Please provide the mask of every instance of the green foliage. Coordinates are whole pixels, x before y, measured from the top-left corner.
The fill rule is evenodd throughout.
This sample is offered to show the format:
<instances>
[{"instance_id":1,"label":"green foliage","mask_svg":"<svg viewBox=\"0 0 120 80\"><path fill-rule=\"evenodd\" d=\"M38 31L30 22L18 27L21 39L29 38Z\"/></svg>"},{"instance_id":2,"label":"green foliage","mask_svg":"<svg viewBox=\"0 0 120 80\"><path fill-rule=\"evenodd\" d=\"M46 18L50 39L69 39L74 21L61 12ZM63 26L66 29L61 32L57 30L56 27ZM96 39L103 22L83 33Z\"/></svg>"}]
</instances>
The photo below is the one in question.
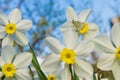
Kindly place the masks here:
<instances>
[{"instance_id":1,"label":"green foliage","mask_svg":"<svg viewBox=\"0 0 120 80\"><path fill-rule=\"evenodd\" d=\"M45 17L42 17L42 18L37 25L39 27L44 26L48 26L48 22L47 22Z\"/></svg>"},{"instance_id":2,"label":"green foliage","mask_svg":"<svg viewBox=\"0 0 120 80\"><path fill-rule=\"evenodd\" d=\"M79 78L74 71L74 80L79 80Z\"/></svg>"},{"instance_id":3,"label":"green foliage","mask_svg":"<svg viewBox=\"0 0 120 80\"><path fill-rule=\"evenodd\" d=\"M112 72L113 71L103 71L102 73L102 77L100 78L108 78L110 80L115 80L113 75Z\"/></svg>"}]
</instances>

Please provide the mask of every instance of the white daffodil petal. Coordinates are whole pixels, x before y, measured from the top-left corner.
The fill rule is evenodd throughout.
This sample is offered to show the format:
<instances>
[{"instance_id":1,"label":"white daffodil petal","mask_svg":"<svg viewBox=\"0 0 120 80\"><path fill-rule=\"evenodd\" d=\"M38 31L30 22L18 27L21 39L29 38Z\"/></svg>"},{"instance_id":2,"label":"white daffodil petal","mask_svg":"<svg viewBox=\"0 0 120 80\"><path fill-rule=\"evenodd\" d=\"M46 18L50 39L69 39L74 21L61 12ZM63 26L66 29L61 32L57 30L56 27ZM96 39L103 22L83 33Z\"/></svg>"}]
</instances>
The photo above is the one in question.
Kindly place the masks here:
<instances>
[{"instance_id":1,"label":"white daffodil petal","mask_svg":"<svg viewBox=\"0 0 120 80\"><path fill-rule=\"evenodd\" d=\"M32 76L31 78L29 71L28 73L29 70L24 69L20 69L15 72L19 75L25 76L23 77L26 78L28 80L32 80ZM20 78L20 77L19 76L19 78Z\"/></svg>"},{"instance_id":2,"label":"white daffodil petal","mask_svg":"<svg viewBox=\"0 0 120 80\"><path fill-rule=\"evenodd\" d=\"M93 39L93 41L95 44L95 51L99 52L100 53L104 52L109 53L114 53L116 49L114 47L110 41L109 37L106 35L99 35L101 36L97 36L97 37Z\"/></svg>"},{"instance_id":3,"label":"white daffodil petal","mask_svg":"<svg viewBox=\"0 0 120 80\"><path fill-rule=\"evenodd\" d=\"M8 35L3 39L2 43L2 47L6 47L4 46L8 45L12 46L14 41L13 40L10 35Z\"/></svg>"},{"instance_id":4,"label":"white daffodil petal","mask_svg":"<svg viewBox=\"0 0 120 80\"><path fill-rule=\"evenodd\" d=\"M63 68L63 64L61 65L56 69L58 70L53 73L54 74L58 77L56 78L61 78L60 74L61 74Z\"/></svg>"},{"instance_id":5,"label":"white daffodil petal","mask_svg":"<svg viewBox=\"0 0 120 80\"><path fill-rule=\"evenodd\" d=\"M101 54L100 58L99 58L97 66L99 69L109 71L107 70L112 70L112 66L115 59L115 54L114 54L105 53Z\"/></svg>"},{"instance_id":6,"label":"white daffodil petal","mask_svg":"<svg viewBox=\"0 0 120 80\"><path fill-rule=\"evenodd\" d=\"M32 58L32 54L29 52L25 52L17 54L13 62L13 64L14 64L16 68L21 68L28 67L30 65ZM21 60L21 58L22 58L22 59Z\"/></svg>"},{"instance_id":7,"label":"white daffodil petal","mask_svg":"<svg viewBox=\"0 0 120 80\"><path fill-rule=\"evenodd\" d=\"M28 41L29 43L27 36L25 36L25 34L19 31L16 31L15 34L15 41L19 44L23 46L24 46L28 45Z\"/></svg>"},{"instance_id":8,"label":"white daffodil petal","mask_svg":"<svg viewBox=\"0 0 120 80\"><path fill-rule=\"evenodd\" d=\"M0 66L1 68L3 64L4 66L5 62L4 59L2 59L4 58L0 56Z\"/></svg>"},{"instance_id":9,"label":"white daffodil petal","mask_svg":"<svg viewBox=\"0 0 120 80\"><path fill-rule=\"evenodd\" d=\"M47 37L45 40L45 44L48 46L53 53L58 53L59 54L63 48L61 44L56 38L52 37Z\"/></svg>"},{"instance_id":10,"label":"white daffodil petal","mask_svg":"<svg viewBox=\"0 0 120 80\"><path fill-rule=\"evenodd\" d=\"M66 17L68 21L73 21L71 20L77 21L78 20L77 15L77 14L73 8L71 7L67 7L66 13Z\"/></svg>"},{"instance_id":11,"label":"white daffodil petal","mask_svg":"<svg viewBox=\"0 0 120 80\"><path fill-rule=\"evenodd\" d=\"M21 20L17 25L17 29L21 31L25 31L24 32L28 30L32 27L32 21L30 20L24 19L26 20Z\"/></svg>"},{"instance_id":12,"label":"white daffodil petal","mask_svg":"<svg viewBox=\"0 0 120 80\"><path fill-rule=\"evenodd\" d=\"M85 41L80 42L80 44L78 44L78 45L75 49L75 51L78 56L85 57L89 56L90 54L94 49L94 45L91 41L87 40L83 40Z\"/></svg>"},{"instance_id":13,"label":"white daffodil petal","mask_svg":"<svg viewBox=\"0 0 120 80\"><path fill-rule=\"evenodd\" d=\"M7 35L5 34L7 33L3 32L1 33L0 34L0 39L2 39Z\"/></svg>"},{"instance_id":14,"label":"white daffodil petal","mask_svg":"<svg viewBox=\"0 0 120 80\"><path fill-rule=\"evenodd\" d=\"M63 31L65 31L69 29L73 29L74 31L74 26L71 22L67 21L68 22L65 22L60 28L61 33Z\"/></svg>"},{"instance_id":15,"label":"white daffodil petal","mask_svg":"<svg viewBox=\"0 0 120 80\"><path fill-rule=\"evenodd\" d=\"M15 24L19 22L21 19L21 11L20 13L19 9L15 8L17 9L12 10L9 15L8 17L9 17L10 22Z\"/></svg>"},{"instance_id":16,"label":"white daffodil petal","mask_svg":"<svg viewBox=\"0 0 120 80\"><path fill-rule=\"evenodd\" d=\"M118 23L114 25L111 30L111 37L113 42L116 47L120 47L120 36L117 34L120 34L120 30L119 32L120 28L120 23Z\"/></svg>"},{"instance_id":17,"label":"white daffodil petal","mask_svg":"<svg viewBox=\"0 0 120 80\"><path fill-rule=\"evenodd\" d=\"M75 72L77 75L77 76L85 78L91 78L91 77L93 74L93 70L92 65L89 65L91 64L86 61L82 60L80 60L76 59L76 61L74 65Z\"/></svg>"},{"instance_id":18,"label":"white daffodil petal","mask_svg":"<svg viewBox=\"0 0 120 80\"><path fill-rule=\"evenodd\" d=\"M68 30L62 31L63 37L63 41L65 45L65 47L72 49L74 49L77 45L79 41L79 38L77 32L73 30L69 29Z\"/></svg>"},{"instance_id":19,"label":"white daffodil petal","mask_svg":"<svg viewBox=\"0 0 120 80\"><path fill-rule=\"evenodd\" d=\"M6 15L2 14L0 14L0 24L4 25L8 24L8 17Z\"/></svg>"},{"instance_id":20,"label":"white daffodil petal","mask_svg":"<svg viewBox=\"0 0 120 80\"><path fill-rule=\"evenodd\" d=\"M60 58L58 54L54 54L54 53L50 55L43 61L43 62L41 66L41 69L45 72L52 73L56 71L57 71L58 67L62 65L61 64Z\"/></svg>"},{"instance_id":21,"label":"white daffodil petal","mask_svg":"<svg viewBox=\"0 0 120 80\"><path fill-rule=\"evenodd\" d=\"M80 22L85 22L89 15L91 11L91 9L86 9L88 10L82 10L84 11L80 12L78 17L80 18L78 18Z\"/></svg>"},{"instance_id":22,"label":"white daffodil petal","mask_svg":"<svg viewBox=\"0 0 120 80\"><path fill-rule=\"evenodd\" d=\"M0 27L0 39L4 38L6 36L5 27L1 26Z\"/></svg>"},{"instance_id":23,"label":"white daffodil petal","mask_svg":"<svg viewBox=\"0 0 120 80\"><path fill-rule=\"evenodd\" d=\"M15 76L16 79L19 80L29 80L21 74L20 73L16 73Z\"/></svg>"},{"instance_id":24,"label":"white daffodil petal","mask_svg":"<svg viewBox=\"0 0 120 80\"><path fill-rule=\"evenodd\" d=\"M62 79L60 80L71 80L71 74L69 69L69 65L66 64L64 70L62 72L62 77L61 75Z\"/></svg>"},{"instance_id":25,"label":"white daffodil petal","mask_svg":"<svg viewBox=\"0 0 120 80\"><path fill-rule=\"evenodd\" d=\"M113 63L112 68L112 70L115 80L120 80L120 61L118 60L117 60Z\"/></svg>"},{"instance_id":26,"label":"white daffodil petal","mask_svg":"<svg viewBox=\"0 0 120 80\"><path fill-rule=\"evenodd\" d=\"M98 26L95 24L91 23L87 24L89 25L89 29L88 32L86 32L83 36L84 41L86 39L90 39L94 37L98 34L99 30Z\"/></svg>"},{"instance_id":27,"label":"white daffodil petal","mask_svg":"<svg viewBox=\"0 0 120 80\"><path fill-rule=\"evenodd\" d=\"M2 56L6 63L11 63L16 54L16 53L15 49L11 46L4 46L6 47L2 48L1 52L1 56Z\"/></svg>"}]
</instances>

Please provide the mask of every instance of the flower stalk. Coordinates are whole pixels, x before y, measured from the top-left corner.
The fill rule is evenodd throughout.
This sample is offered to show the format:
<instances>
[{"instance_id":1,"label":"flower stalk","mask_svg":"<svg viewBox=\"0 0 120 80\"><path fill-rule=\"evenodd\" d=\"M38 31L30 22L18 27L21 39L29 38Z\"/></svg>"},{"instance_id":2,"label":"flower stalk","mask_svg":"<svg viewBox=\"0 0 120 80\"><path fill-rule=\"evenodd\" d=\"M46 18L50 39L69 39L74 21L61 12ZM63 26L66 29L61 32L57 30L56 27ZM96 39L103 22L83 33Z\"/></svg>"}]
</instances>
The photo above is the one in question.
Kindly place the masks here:
<instances>
[{"instance_id":1,"label":"flower stalk","mask_svg":"<svg viewBox=\"0 0 120 80\"><path fill-rule=\"evenodd\" d=\"M36 70L39 78L39 80L47 80L47 77L46 76L40 68L40 66L35 54L30 44L29 45L29 46L33 56L32 63L32 64Z\"/></svg>"},{"instance_id":2,"label":"flower stalk","mask_svg":"<svg viewBox=\"0 0 120 80\"><path fill-rule=\"evenodd\" d=\"M74 80L73 69L72 71L72 66L73 65L69 64L69 69L71 73L71 80Z\"/></svg>"}]
</instances>

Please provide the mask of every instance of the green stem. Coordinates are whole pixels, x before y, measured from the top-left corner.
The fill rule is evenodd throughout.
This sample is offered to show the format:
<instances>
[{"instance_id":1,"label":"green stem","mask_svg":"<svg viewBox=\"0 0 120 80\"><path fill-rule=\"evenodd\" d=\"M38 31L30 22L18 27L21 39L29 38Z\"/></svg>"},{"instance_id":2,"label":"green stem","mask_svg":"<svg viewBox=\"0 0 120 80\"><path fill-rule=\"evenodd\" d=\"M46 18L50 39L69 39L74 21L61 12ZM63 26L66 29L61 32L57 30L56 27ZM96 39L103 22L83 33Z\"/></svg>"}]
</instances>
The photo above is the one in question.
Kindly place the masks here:
<instances>
[{"instance_id":1,"label":"green stem","mask_svg":"<svg viewBox=\"0 0 120 80\"><path fill-rule=\"evenodd\" d=\"M18 80L14 77L12 77L16 80Z\"/></svg>"},{"instance_id":2,"label":"green stem","mask_svg":"<svg viewBox=\"0 0 120 80\"><path fill-rule=\"evenodd\" d=\"M79 80L79 78L74 71L73 69L72 71L72 65L70 63L69 68L71 75L71 80Z\"/></svg>"},{"instance_id":3,"label":"green stem","mask_svg":"<svg viewBox=\"0 0 120 80\"><path fill-rule=\"evenodd\" d=\"M98 71L98 80L102 79L101 78L100 75L101 77L101 71Z\"/></svg>"},{"instance_id":4,"label":"green stem","mask_svg":"<svg viewBox=\"0 0 120 80\"><path fill-rule=\"evenodd\" d=\"M34 80L34 74L30 66L28 66L30 73L31 77L32 75L32 80Z\"/></svg>"},{"instance_id":5,"label":"green stem","mask_svg":"<svg viewBox=\"0 0 120 80\"><path fill-rule=\"evenodd\" d=\"M47 80L47 77L46 76L40 68L40 66L35 54L30 44L29 45L29 46L33 56L32 63L32 64L36 70L39 78L41 80Z\"/></svg>"},{"instance_id":6,"label":"green stem","mask_svg":"<svg viewBox=\"0 0 120 80\"><path fill-rule=\"evenodd\" d=\"M74 80L79 80L79 78L74 71Z\"/></svg>"},{"instance_id":7,"label":"green stem","mask_svg":"<svg viewBox=\"0 0 120 80\"><path fill-rule=\"evenodd\" d=\"M1 80L4 80L5 79L5 75L1 77Z\"/></svg>"},{"instance_id":8,"label":"green stem","mask_svg":"<svg viewBox=\"0 0 120 80\"><path fill-rule=\"evenodd\" d=\"M69 69L71 73L71 80L74 80L74 77L72 69L72 65L70 63L69 68Z\"/></svg>"},{"instance_id":9,"label":"green stem","mask_svg":"<svg viewBox=\"0 0 120 80\"><path fill-rule=\"evenodd\" d=\"M93 75L93 80L97 80L96 75L95 77L95 72Z\"/></svg>"}]
</instances>

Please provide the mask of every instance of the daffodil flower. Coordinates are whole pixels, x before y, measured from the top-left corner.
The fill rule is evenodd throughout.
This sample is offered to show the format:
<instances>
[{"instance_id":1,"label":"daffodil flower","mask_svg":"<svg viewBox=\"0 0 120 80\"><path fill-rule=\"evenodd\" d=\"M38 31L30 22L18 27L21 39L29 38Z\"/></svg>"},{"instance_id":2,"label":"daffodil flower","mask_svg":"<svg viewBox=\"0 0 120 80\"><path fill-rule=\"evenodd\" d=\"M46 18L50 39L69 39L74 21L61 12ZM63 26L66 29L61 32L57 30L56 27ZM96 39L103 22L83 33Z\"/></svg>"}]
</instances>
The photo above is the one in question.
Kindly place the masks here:
<instances>
[{"instance_id":1,"label":"daffodil flower","mask_svg":"<svg viewBox=\"0 0 120 80\"><path fill-rule=\"evenodd\" d=\"M17 80L15 79L20 80L31 80L29 76L27 71L25 71L25 68L29 66L27 65L30 65L32 58L32 54L28 52L22 52L24 53L15 54L17 53L14 48L10 46L7 46L3 48L1 52L0 61L0 67L2 70L0 73L0 80L2 76L5 76L5 79L9 80L13 79L11 80Z\"/></svg>"},{"instance_id":2,"label":"daffodil flower","mask_svg":"<svg viewBox=\"0 0 120 80\"><path fill-rule=\"evenodd\" d=\"M58 67L56 71L54 72L47 72L49 71L45 72L44 70L44 72L47 76L48 80L61 80L61 69L62 71L61 67ZM44 59L43 62L46 58L47 57L49 57L47 56L42 59ZM42 65L42 62L39 63Z\"/></svg>"},{"instance_id":3,"label":"daffodil flower","mask_svg":"<svg viewBox=\"0 0 120 80\"><path fill-rule=\"evenodd\" d=\"M94 41L96 45L96 50L100 52L103 52L103 55L102 53L98 61L98 66L97 64L98 68L101 68L99 69L103 70L107 71L112 70L113 74L115 78L115 80L120 80L120 35L119 37L120 32L119 29L120 31L120 23L118 23L114 25L111 30L111 39L108 38L110 37L103 35L99 36L94 39Z\"/></svg>"},{"instance_id":4,"label":"daffodil flower","mask_svg":"<svg viewBox=\"0 0 120 80\"><path fill-rule=\"evenodd\" d=\"M79 34L83 36L83 39L89 39L96 36L98 32L98 26L96 24L92 23L87 23L86 20L88 16L90 13L91 9L89 9L85 10L78 14L80 15L77 15L77 14L73 8L72 7L68 7L66 11L66 14L67 22L64 23L61 28L61 32L63 30L65 30L69 28L76 30L78 33Z\"/></svg>"},{"instance_id":5,"label":"daffodil flower","mask_svg":"<svg viewBox=\"0 0 120 80\"><path fill-rule=\"evenodd\" d=\"M24 46L27 45L28 45L28 39L25 35L24 32L28 30L32 27L32 23L31 20L29 20L25 19L21 20L22 16L21 18L21 12L17 9L15 9L11 12L10 13L7 17L5 14L0 14L0 39L4 39L2 41L2 47L6 46L7 45L13 45L14 41L20 45Z\"/></svg>"},{"instance_id":6,"label":"daffodil flower","mask_svg":"<svg viewBox=\"0 0 120 80\"><path fill-rule=\"evenodd\" d=\"M45 40L46 43L50 49L53 53L54 54L49 55L42 64L42 69L46 72L54 72L60 67L62 67L61 63L65 63L64 70L63 68L62 75L62 79L60 80L71 80L71 75L69 69L69 65L72 65L74 68L76 74L81 77L88 77L88 78L92 76L93 74L93 69L91 65L85 60L83 59L90 54L90 53L94 48L94 44L90 42L87 40L80 42L79 43L78 39L79 41L78 36L76 32L70 29L63 32L63 36L64 48L61 44L56 38L52 37L47 37Z\"/></svg>"}]
</instances>

